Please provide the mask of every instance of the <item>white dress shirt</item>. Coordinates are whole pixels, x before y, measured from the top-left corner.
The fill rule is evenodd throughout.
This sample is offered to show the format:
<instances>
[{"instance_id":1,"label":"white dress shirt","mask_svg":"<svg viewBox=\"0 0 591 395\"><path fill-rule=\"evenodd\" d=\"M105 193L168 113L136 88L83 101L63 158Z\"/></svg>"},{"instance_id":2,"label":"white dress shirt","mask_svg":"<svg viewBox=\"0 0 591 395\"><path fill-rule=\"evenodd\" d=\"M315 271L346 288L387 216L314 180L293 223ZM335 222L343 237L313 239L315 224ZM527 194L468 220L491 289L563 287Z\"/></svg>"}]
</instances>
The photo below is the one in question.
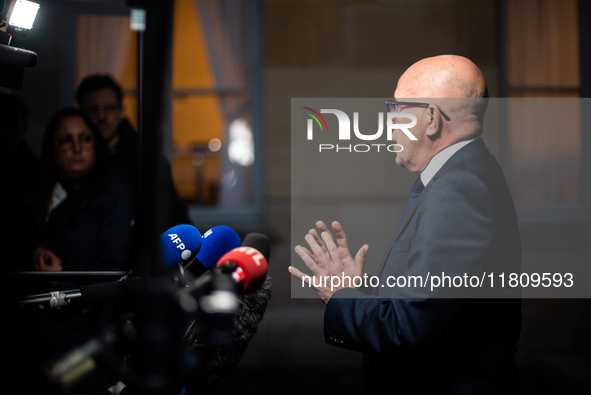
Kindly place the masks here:
<instances>
[{"instance_id":1,"label":"white dress shirt","mask_svg":"<svg viewBox=\"0 0 591 395\"><path fill-rule=\"evenodd\" d=\"M474 139L465 140L454 144L444 149L438 153L431 159L429 163L426 167L421 173L420 177L423 184L426 188L427 185L433 177L449 159L453 155L464 146L477 139L478 138L472 138Z\"/></svg>"}]
</instances>

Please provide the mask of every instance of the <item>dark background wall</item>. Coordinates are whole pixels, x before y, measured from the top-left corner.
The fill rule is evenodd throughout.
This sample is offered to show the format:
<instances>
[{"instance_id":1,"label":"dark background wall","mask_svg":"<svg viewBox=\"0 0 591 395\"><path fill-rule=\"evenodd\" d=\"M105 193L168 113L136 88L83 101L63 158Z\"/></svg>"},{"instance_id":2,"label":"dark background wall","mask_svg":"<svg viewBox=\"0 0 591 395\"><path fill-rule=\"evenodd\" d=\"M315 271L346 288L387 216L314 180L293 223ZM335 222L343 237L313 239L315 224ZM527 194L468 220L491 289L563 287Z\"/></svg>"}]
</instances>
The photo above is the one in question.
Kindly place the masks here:
<instances>
[{"instance_id":1,"label":"dark background wall","mask_svg":"<svg viewBox=\"0 0 591 395\"><path fill-rule=\"evenodd\" d=\"M296 97L391 97L399 76L410 64L423 57L447 53L463 55L475 61L486 75L492 97L506 93L505 45L500 2L491 0L268 0L263 2L264 74L264 119L266 166L264 177L266 226L273 238L270 274L274 281L274 292L264 320L236 372L242 386L252 383L252 392L267 393L266 382L281 392L319 393L333 387L329 392L358 393L360 388L361 358L359 354L324 345L322 331L323 304L317 299L291 299L290 290L293 281L287 271L293 257L290 236L290 99ZM591 385L585 375L591 370L591 304L589 300L548 300L523 300L523 329L517 357L525 393L590 393ZM50 114L73 98L66 88L72 79L72 60L67 58L64 48L72 44L72 15L76 2L62 1L53 6L50 20L40 20L25 45L39 54L39 64L26 72L24 87L20 93L31 106L31 126L28 138L34 148L38 147L43 127ZM549 222L521 222L525 261L532 263L556 262L565 259L589 264L591 233L589 222L558 221ZM486 137L494 153L503 159L505 138L500 131L490 130ZM403 170L392 169L410 189L412 180ZM380 251L375 251L374 259L381 259Z\"/></svg>"}]
</instances>

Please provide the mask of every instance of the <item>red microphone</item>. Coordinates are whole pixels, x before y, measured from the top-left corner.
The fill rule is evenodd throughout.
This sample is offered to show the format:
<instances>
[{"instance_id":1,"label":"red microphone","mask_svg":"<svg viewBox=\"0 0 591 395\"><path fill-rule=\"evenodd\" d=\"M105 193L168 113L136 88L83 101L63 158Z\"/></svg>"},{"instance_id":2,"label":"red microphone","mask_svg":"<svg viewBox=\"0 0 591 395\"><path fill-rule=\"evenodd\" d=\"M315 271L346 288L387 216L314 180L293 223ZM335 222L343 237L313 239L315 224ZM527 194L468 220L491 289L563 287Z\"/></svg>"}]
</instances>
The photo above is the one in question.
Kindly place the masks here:
<instances>
[{"instance_id":1,"label":"red microphone","mask_svg":"<svg viewBox=\"0 0 591 395\"><path fill-rule=\"evenodd\" d=\"M232 249L220 258L216 266L217 267L233 268L231 276L241 287L242 292L247 293L251 292L262 286L266 278L268 270L268 262L264 255L258 250L252 247L247 246L243 246Z\"/></svg>"}]
</instances>

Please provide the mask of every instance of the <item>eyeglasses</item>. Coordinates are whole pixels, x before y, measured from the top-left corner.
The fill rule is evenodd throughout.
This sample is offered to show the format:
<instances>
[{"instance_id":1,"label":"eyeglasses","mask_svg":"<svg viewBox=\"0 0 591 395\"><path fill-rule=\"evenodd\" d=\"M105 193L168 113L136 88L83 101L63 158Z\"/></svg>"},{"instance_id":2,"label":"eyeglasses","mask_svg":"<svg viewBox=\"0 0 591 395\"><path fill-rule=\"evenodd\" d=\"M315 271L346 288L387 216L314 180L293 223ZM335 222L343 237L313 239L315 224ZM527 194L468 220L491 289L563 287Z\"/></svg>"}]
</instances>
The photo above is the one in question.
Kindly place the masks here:
<instances>
[{"instance_id":1,"label":"eyeglasses","mask_svg":"<svg viewBox=\"0 0 591 395\"><path fill-rule=\"evenodd\" d=\"M84 109L87 114L90 114L95 115L100 113L101 112L111 114L120 109L121 107L120 105L114 104L107 104L103 105L96 105L85 107Z\"/></svg>"},{"instance_id":2,"label":"eyeglasses","mask_svg":"<svg viewBox=\"0 0 591 395\"><path fill-rule=\"evenodd\" d=\"M433 103L417 102L407 102L391 100L386 101L387 112L400 112L401 108L405 106L429 106ZM438 107L439 111L443 117L446 121L450 121L450 117L446 114Z\"/></svg>"},{"instance_id":3,"label":"eyeglasses","mask_svg":"<svg viewBox=\"0 0 591 395\"><path fill-rule=\"evenodd\" d=\"M74 149L75 145L77 145L83 150L88 150L92 148L94 141L94 136L90 135L81 135L77 138L70 135L63 136L56 139L57 146L63 150Z\"/></svg>"}]
</instances>

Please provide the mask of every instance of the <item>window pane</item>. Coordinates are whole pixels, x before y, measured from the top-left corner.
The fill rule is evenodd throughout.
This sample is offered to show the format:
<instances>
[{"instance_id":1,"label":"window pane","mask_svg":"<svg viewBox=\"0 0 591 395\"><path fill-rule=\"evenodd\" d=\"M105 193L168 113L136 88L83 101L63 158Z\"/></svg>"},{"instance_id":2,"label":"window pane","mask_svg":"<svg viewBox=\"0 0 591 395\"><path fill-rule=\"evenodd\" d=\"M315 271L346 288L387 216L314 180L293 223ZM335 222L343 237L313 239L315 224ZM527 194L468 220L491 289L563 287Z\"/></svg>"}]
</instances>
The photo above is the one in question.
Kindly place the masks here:
<instances>
[{"instance_id":1,"label":"window pane","mask_svg":"<svg viewBox=\"0 0 591 395\"><path fill-rule=\"evenodd\" d=\"M181 197L190 205L225 207L245 207L253 204L253 176L254 152L252 86L253 58L252 54L253 34L252 20L254 2L234 1L179 0L176 4L175 13L173 58L172 159L174 180Z\"/></svg>"},{"instance_id":2,"label":"window pane","mask_svg":"<svg viewBox=\"0 0 591 395\"><path fill-rule=\"evenodd\" d=\"M231 111L222 112L222 101L219 96L182 96L173 98L173 175L180 195L188 204L213 206L220 205L244 206L252 203L252 193L250 185L255 157L252 129L251 104L246 98L238 97L227 98L223 101Z\"/></svg>"},{"instance_id":3,"label":"window pane","mask_svg":"<svg viewBox=\"0 0 591 395\"><path fill-rule=\"evenodd\" d=\"M582 200L581 181L582 155L581 142L581 99L564 99L522 98L520 99L509 99L508 112L508 122L511 171L510 176L515 201L522 204L549 205L578 203Z\"/></svg>"},{"instance_id":4,"label":"window pane","mask_svg":"<svg viewBox=\"0 0 591 395\"><path fill-rule=\"evenodd\" d=\"M507 70L508 96L512 98L529 98L510 101L508 116L508 130L510 170L510 180L516 202L521 205L542 205L555 207L582 202L582 134L580 101L575 98L580 96L578 7L576 0L554 1L522 0L505 2L507 30Z\"/></svg>"}]
</instances>

